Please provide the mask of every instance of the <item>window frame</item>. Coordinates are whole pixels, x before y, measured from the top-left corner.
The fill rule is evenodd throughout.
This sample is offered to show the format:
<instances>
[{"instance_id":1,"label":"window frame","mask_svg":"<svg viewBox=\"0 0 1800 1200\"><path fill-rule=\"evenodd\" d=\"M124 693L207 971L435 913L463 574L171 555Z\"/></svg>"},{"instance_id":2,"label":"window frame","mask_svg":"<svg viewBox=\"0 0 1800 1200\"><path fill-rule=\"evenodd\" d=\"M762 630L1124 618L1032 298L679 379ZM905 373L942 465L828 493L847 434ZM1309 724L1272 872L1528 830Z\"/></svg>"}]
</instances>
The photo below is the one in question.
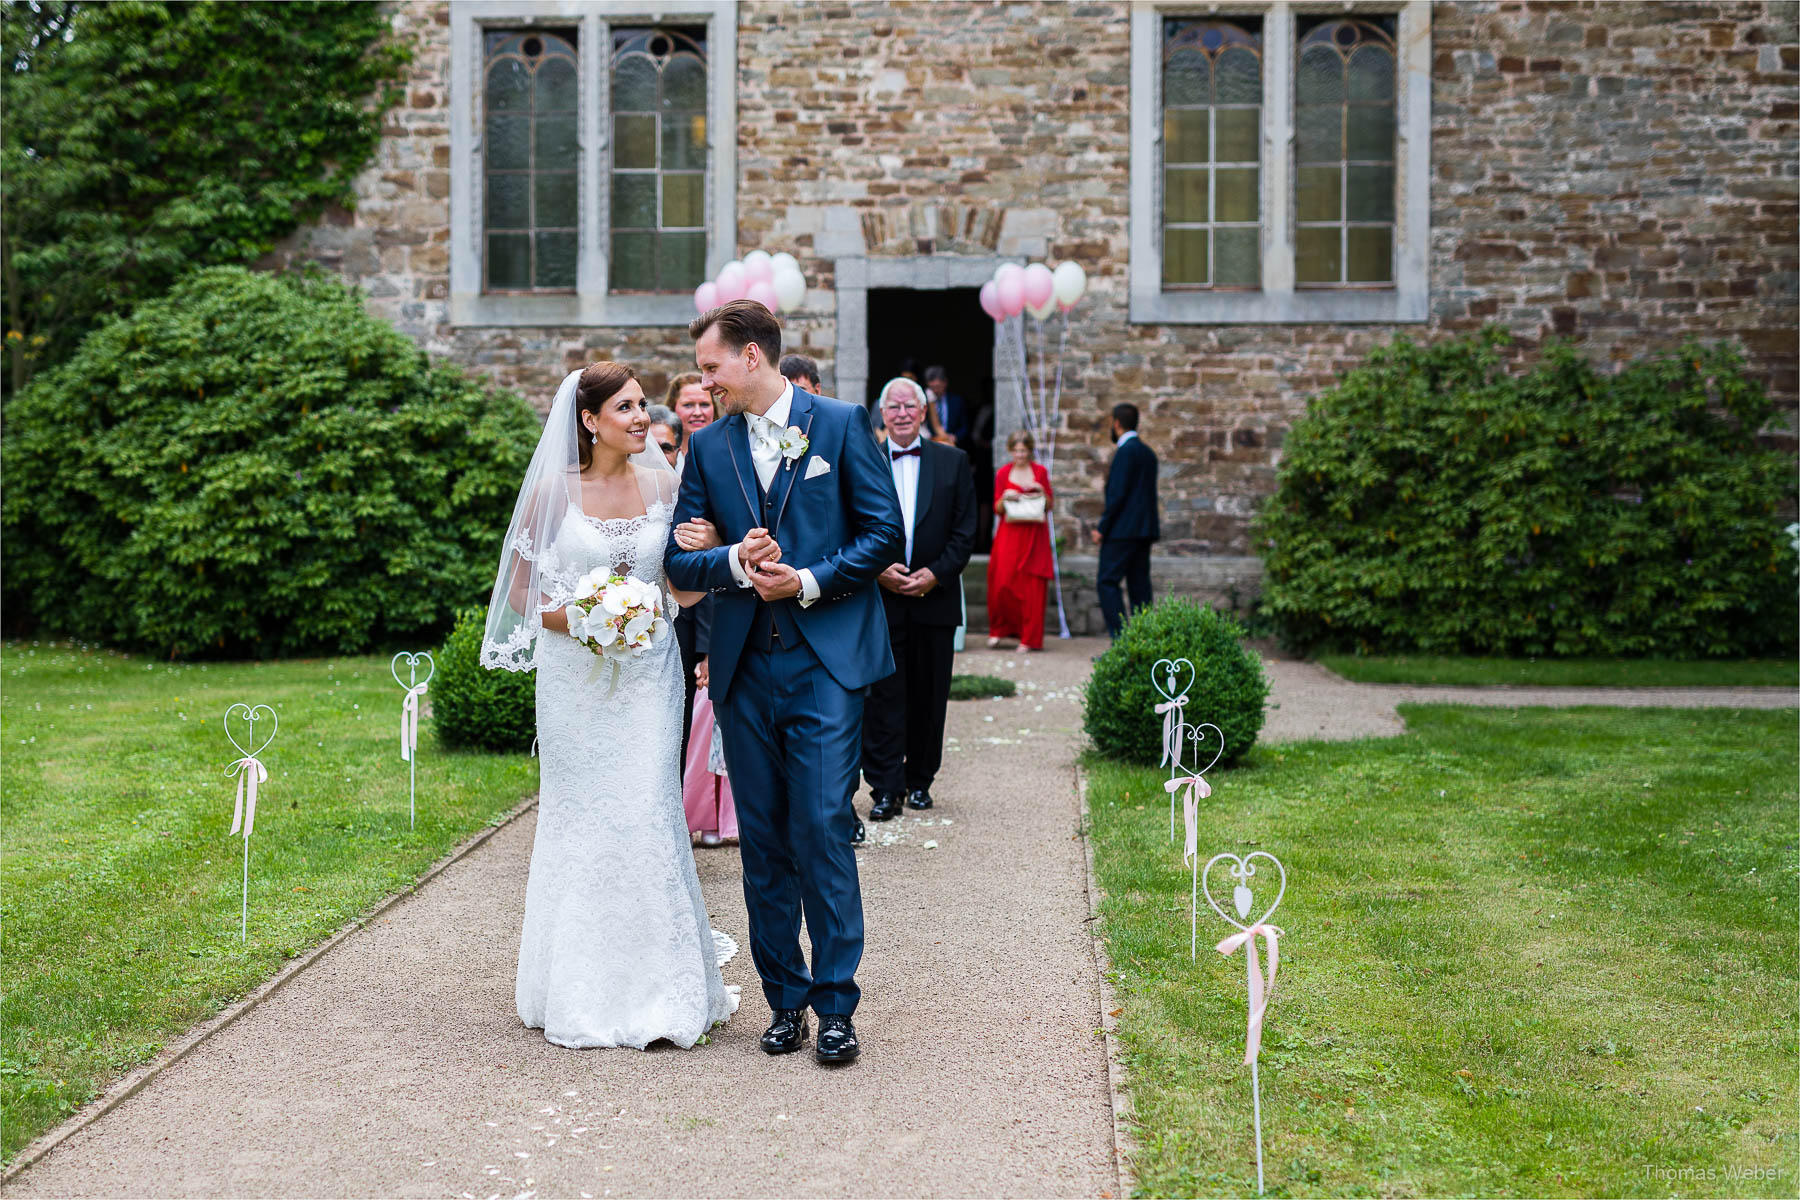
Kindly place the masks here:
<instances>
[{"instance_id":1,"label":"window frame","mask_svg":"<svg viewBox=\"0 0 1800 1200\"><path fill-rule=\"evenodd\" d=\"M736 256L737 0L633 0L604 8L578 0L453 0L451 5L450 118L450 325L475 327L592 326L685 326L693 316L692 293L610 292L610 198L607 188L611 118L607 73L614 26L705 25L708 45L706 278ZM579 252L574 293L484 293L482 253L484 197L481 115L484 111L484 39L488 29L576 29L580 85Z\"/></svg>"},{"instance_id":2,"label":"window frame","mask_svg":"<svg viewBox=\"0 0 1800 1200\"><path fill-rule=\"evenodd\" d=\"M1243 0L1237 3L1134 3L1131 15L1131 43L1129 320L1138 324L1423 323L1429 316L1431 53L1429 0ZM1261 289L1224 291L1164 290L1162 250L1162 28L1167 17L1225 18L1258 15L1263 20L1264 92L1262 111ZM1295 120L1296 18L1302 15L1351 16L1386 13L1397 17L1394 284L1345 288L1296 287Z\"/></svg>"}]
</instances>

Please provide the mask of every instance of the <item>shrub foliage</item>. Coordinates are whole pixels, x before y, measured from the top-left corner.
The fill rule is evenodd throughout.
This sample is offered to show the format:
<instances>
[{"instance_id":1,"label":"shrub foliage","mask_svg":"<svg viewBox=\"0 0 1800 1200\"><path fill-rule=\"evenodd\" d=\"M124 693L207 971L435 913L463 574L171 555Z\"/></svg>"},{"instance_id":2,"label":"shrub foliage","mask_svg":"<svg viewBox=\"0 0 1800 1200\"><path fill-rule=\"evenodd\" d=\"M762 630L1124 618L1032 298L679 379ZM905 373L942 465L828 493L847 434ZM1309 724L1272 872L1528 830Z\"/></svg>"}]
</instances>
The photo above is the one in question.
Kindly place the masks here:
<instances>
[{"instance_id":1,"label":"shrub foliage","mask_svg":"<svg viewBox=\"0 0 1800 1200\"><path fill-rule=\"evenodd\" d=\"M507 752L529 750L535 735L535 674L485 669L480 662L480 651L485 628L486 611L478 606L459 611L453 631L435 655L436 671L431 683L432 721L440 740L447 746Z\"/></svg>"},{"instance_id":2,"label":"shrub foliage","mask_svg":"<svg viewBox=\"0 0 1800 1200\"><path fill-rule=\"evenodd\" d=\"M1397 338L1312 403L1310 413L1289 432L1277 487L1255 526L1265 565L1263 605L1286 643L1301 650L1567 656L1590 655L1740 656L1794 650L1797 617L1792 552L1780 534L1795 497L1794 459L1755 440L1778 413L1731 347L1692 344L1602 376L1566 344L1549 343L1536 365L1513 373L1502 362L1503 331L1425 346Z\"/></svg>"},{"instance_id":3,"label":"shrub foliage","mask_svg":"<svg viewBox=\"0 0 1800 1200\"><path fill-rule=\"evenodd\" d=\"M0 5L0 38L7 61L0 71L3 231L6 370L0 381L10 396L38 369L64 361L94 324L165 290L179 275L197 266L250 263L330 204L353 204L352 181L375 154L383 111L395 96L407 50L393 41L388 16L374 3L168 3L134 0L97 5L42 0Z\"/></svg>"},{"instance_id":4,"label":"shrub foliage","mask_svg":"<svg viewBox=\"0 0 1800 1200\"><path fill-rule=\"evenodd\" d=\"M7 406L4 439L4 589L9 619L99 642L175 656L355 652L380 643L439 634L460 606L486 599L518 485L538 435L538 419L519 398L487 389L448 365L433 365L412 341L364 311L358 294L331 280L274 277L227 266L194 273L165 297L92 334L69 363L45 373Z\"/></svg>"},{"instance_id":5,"label":"shrub foliage","mask_svg":"<svg viewBox=\"0 0 1800 1200\"><path fill-rule=\"evenodd\" d=\"M1243 629L1228 616L1181 598L1168 598L1133 613L1116 641L1095 663L1085 694L1085 730L1098 751L1108 757L1155 766L1161 759L1162 718L1153 711L1160 698L1151 681L1152 666L1160 659L1187 658L1196 669L1184 714L1192 725L1210 721L1224 734L1224 752L1219 764L1228 766L1252 747L1263 725L1269 686L1258 656L1242 644ZM1207 758L1216 744L1207 742Z\"/></svg>"}]
</instances>

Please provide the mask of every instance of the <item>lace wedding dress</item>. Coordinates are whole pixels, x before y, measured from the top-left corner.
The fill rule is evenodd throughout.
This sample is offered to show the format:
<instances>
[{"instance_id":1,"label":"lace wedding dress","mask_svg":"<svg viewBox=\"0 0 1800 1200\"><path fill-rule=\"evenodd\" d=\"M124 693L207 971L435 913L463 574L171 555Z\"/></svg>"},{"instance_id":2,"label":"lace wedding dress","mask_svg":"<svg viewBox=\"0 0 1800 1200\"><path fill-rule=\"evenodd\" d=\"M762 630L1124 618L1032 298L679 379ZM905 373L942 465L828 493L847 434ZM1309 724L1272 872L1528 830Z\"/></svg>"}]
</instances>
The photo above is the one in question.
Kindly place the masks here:
<instances>
[{"instance_id":1,"label":"lace wedding dress","mask_svg":"<svg viewBox=\"0 0 1800 1200\"><path fill-rule=\"evenodd\" d=\"M535 636L537 718L541 781L538 822L528 882L516 988L518 1017L553 1043L566 1047L645 1046L662 1038L686 1049L737 1008L736 990L724 986L690 847L678 776L683 684L675 639L667 635L640 658L604 663L568 636L546 630ZM674 509L672 476L655 486L643 517L599 520L570 508L547 547L516 547L546 578L570 580L598 566L666 588L662 559ZM736 946L721 936L725 958Z\"/></svg>"}]
</instances>

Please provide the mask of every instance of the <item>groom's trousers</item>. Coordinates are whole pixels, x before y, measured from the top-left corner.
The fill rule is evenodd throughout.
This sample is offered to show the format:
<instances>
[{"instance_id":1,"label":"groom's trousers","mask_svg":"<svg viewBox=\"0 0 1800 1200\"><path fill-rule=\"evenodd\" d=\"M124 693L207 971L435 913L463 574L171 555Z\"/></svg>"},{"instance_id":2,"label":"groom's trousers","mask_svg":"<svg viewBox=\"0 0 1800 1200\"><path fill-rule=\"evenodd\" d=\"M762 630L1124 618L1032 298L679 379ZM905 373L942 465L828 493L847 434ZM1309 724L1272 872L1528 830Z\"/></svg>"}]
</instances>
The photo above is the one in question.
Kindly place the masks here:
<instances>
[{"instance_id":1,"label":"groom's trousers","mask_svg":"<svg viewBox=\"0 0 1800 1200\"><path fill-rule=\"evenodd\" d=\"M864 933L859 879L851 837L855 815L852 803L860 767L864 693L840 687L803 640L795 638L786 647L746 646L718 712L740 829L740 849L752 955L771 1009L813 1008L818 1014L853 1014L861 993L853 978L862 954ZM799 941L802 914L814 948L810 971Z\"/></svg>"}]
</instances>

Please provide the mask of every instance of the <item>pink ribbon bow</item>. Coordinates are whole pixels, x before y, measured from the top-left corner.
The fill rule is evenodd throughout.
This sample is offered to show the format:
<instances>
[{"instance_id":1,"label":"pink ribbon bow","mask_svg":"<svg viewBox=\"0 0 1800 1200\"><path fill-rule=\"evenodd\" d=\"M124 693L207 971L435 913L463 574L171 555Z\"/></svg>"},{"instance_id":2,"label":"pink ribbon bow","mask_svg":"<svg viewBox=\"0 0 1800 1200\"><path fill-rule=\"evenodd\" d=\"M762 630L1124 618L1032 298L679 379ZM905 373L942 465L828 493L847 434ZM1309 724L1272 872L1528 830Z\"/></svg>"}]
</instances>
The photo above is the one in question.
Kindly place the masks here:
<instances>
[{"instance_id":1,"label":"pink ribbon bow","mask_svg":"<svg viewBox=\"0 0 1800 1200\"><path fill-rule=\"evenodd\" d=\"M1257 1061L1265 1012L1275 984L1278 962L1278 937L1284 933L1278 927L1259 923L1232 935L1219 942L1216 948L1222 955L1231 956L1241 945L1245 948L1248 961L1248 986L1249 994L1245 1065L1252 1065ZM1260 936L1266 941L1268 954L1268 969L1266 981L1261 973L1255 939Z\"/></svg>"},{"instance_id":2,"label":"pink ribbon bow","mask_svg":"<svg viewBox=\"0 0 1800 1200\"><path fill-rule=\"evenodd\" d=\"M1179 768L1181 758L1180 717L1188 696L1184 694L1173 699L1156 705L1153 711L1163 716L1162 746L1163 752L1161 765L1166 766L1172 762Z\"/></svg>"},{"instance_id":3,"label":"pink ribbon bow","mask_svg":"<svg viewBox=\"0 0 1800 1200\"><path fill-rule=\"evenodd\" d=\"M1197 857L1197 815L1198 801L1211 796L1210 786L1201 775L1185 775L1165 783L1165 790L1172 795L1179 790L1183 790L1183 807L1185 834L1183 861L1188 862Z\"/></svg>"},{"instance_id":4,"label":"pink ribbon bow","mask_svg":"<svg viewBox=\"0 0 1800 1200\"><path fill-rule=\"evenodd\" d=\"M403 701L400 726L401 756L403 761L410 761L417 750L420 713L419 699L427 692L426 684L419 684L407 691Z\"/></svg>"},{"instance_id":5,"label":"pink ribbon bow","mask_svg":"<svg viewBox=\"0 0 1800 1200\"><path fill-rule=\"evenodd\" d=\"M235 835L241 831L247 841L251 835L254 824L259 784L268 781L267 769L254 756L246 756L232 763L227 771L228 775L235 774L238 778L236 798L233 821L229 833Z\"/></svg>"}]
</instances>

